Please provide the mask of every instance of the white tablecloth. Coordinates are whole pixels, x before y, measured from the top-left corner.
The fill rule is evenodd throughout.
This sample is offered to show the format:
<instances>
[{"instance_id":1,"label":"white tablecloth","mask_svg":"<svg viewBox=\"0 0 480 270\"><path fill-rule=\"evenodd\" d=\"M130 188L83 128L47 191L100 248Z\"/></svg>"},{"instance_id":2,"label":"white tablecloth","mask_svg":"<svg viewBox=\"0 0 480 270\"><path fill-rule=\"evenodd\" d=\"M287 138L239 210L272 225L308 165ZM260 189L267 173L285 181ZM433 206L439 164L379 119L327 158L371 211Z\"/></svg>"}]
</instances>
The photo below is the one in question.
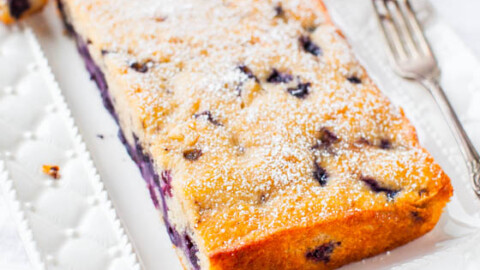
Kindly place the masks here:
<instances>
[{"instance_id":1,"label":"white tablecloth","mask_svg":"<svg viewBox=\"0 0 480 270\"><path fill-rule=\"evenodd\" d=\"M440 15L449 25L453 27L456 32L470 49L471 48L478 58L480 58L480 20L479 16L480 6L480 1L476 0L430 0Z\"/></svg>"},{"instance_id":2,"label":"white tablecloth","mask_svg":"<svg viewBox=\"0 0 480 270\"><path fill-rule=\"evenodd\" d=\"M11 270L24 270L31 269L28 260L27 256L18 235L15 223L12 222L10 214L6 204L4 196L0 192L0 269Z\"/></svg>"},{"instance_id":3,"label":"white tablecloth","mask_svg":"<svg viewBox=\"0 0 480 270\"><path fill-rule=\"evenodd\" d=\"M480 1L476 0L431 0L432 4L443 19L452 26L465 43L474 53L478 57L480 57L480 21L478 17L480 9ZM4 196L0 192L0 269L13 270L17 270L32 269L29 262L21 241L16 230L16 226L12 221Z\"/></svg>"}]
</instances>

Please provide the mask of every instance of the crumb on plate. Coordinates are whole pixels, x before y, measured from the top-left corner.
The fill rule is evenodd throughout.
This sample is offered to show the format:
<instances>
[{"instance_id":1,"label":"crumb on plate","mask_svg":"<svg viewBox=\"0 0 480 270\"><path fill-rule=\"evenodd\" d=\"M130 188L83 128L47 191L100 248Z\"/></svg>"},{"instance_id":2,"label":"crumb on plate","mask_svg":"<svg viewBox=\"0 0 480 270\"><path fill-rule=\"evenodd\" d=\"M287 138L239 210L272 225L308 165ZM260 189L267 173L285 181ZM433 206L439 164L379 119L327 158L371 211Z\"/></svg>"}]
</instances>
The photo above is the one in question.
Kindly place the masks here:
<instances>
[{"instance_id":1,"label":"crumb on plate","mask_svg":"<svg viewBox=\"0 0 480 270\"><path fill-rule=\"evenodd\" d=\"M55 165L43 165L42 167L42 171L43 173L48 175L54 179L59 179L60 177L59 170L60 170L59 166Z\"/></svg>"}]
</instances>

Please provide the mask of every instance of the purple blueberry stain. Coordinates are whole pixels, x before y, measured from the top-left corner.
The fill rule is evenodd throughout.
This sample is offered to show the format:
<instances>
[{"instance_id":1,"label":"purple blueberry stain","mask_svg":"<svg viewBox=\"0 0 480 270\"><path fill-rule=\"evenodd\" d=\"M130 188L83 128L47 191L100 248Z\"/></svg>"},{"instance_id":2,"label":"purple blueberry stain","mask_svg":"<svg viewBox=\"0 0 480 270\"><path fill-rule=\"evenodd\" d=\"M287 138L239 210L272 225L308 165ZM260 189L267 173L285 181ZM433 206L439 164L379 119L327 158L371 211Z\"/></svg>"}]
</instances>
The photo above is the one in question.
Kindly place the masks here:
<instances>
[{"instance_id":1,"label":"purple blueberry stain","mask_svg":"<svg viewBox=\"0 0 480 270\"><path fill-rule=\"evenodd\" d=\"M326 127L322 127L320 130L319 139L323 147L329 147L333 144L337 142L339 139L336 134L331 131L327 128Z\"/></svg>"},{"instance_id":2,"label":"purple blueberry stain","mask_svg":"<svg viewBox=\"0 0 480 270\"><path fill-rule=\"evenodd\" d=\"M269 195L269 194L262 193L258 198L258 204L264 204L268 201L270 196Z\"/></svg>"},{"instance_id":3,"label":"purple blueberry stain","mask_svg":"<svg viewBox=\"0 0 480 270\"><path fill-rule=\"evenodd\" d=\"M187 233L182 234L177 230L175 228L168 218L168 208L166 204L166 196L172 196L171 189L171 183L172 179L171 172L165 169L161 174L161 181L159 178L153 167L152 159L146 155L139 144L138 139L134 136L135 143L134 147L128 144L122 132L120 132L119 136L126 146L129 154L137 164L146 182L153 203L157 209L161 209L163 214L163 218L167 231L172 243L177 247L183 250L184 254L189 258L191 263L195 270L199 269L199 261L197 256L198 248ZM158 189L160 194L161 204L157 197L154 186Z\"/></svg>"},{"instance_id":4,"label":"purple blueberry stain","mask_svg":"<svg viewBox=\"0 0 480 270\"><path fill-rule=\"evenodd\" d=\"M326 170L322 167L316 162L314 162L314 166L313 175L314 178L322 187L326 185L327 184L327 180L329 176Z\"/></svg>"},{"instance_id":5,"label":"purple blueberry stain","mask_svg":"<svg viewBox=\"0 0 480 270\"><path fill-rule=\"evenodd\" d=\"M177 230L172 226L168 220L164 218L164 223L165 223L167 228L167 232L169 236L171 241L174 245L178 247L182 241L181 237Z\"/></svg>"},{"instance_id":6,"label":"purple blueberry stain","mask_svg":"<svg viewBox=\"0 0 480 270\"><path fill-rule=\"evenodd\" d=\"M171 172L168 170L164 170L161 174L161 183L159 184L159 188L160 188L162 193L170 197L172 197L172 187L171 185L172 181Z\"/></svg>"},{"instance_id":7,"label":"purple blueberry stain","mask_svg":"<svg viewBox=\"0 0 480 270\"><path fill-rule=\"evenodd\" d=\"M153 185L149 184L147 184L147 188L148 188L151 199L156 209L160 208L159 207L159 203L158 198L156 193L155 188Z\"/></svg>"},{"instance_id":8,"label":"purple blueberry stain","mask_svg":"<svg viewBox=\"0 0 480 270\"><path fill-rule=\"evenodd\" d=\"M69 34L73 34L75 38L78 38L74 30L72 25L69 22L66 15L64 7L62 1L55 1L57 4L58 9L64 25L65 29Z\"/></svg>"},{"instance_id":9,"label":"purple blueberry stain","mask_svg":"<svg viewBox=\"0 0 480 270\"><path fill-rule=\"evenodd\" d=\"M303 49L307 52L315 56L318 56L323 54L322 49L312 41L310 37L306 35L299 37L299 41Z\"/></svg>"},{"instance_id":10,"label":"purple blueberry stain","mask_svg":"<svg viewBox=\"0 0 480 270\"><path fill-rule=\"evenodd\" d=\"M222 125L218 120L214 118L211 112L212 111L207 110L196 114L194 114L195 119L196 118L200 118L204 117L208 121L214 125L218 126L222 126Z\"/></svg>"},{"instance_id":11,"label":"purple blueberry stain","mask_svg":"<svg viewBox=\"0 0 480 270\"><path fill-rule=\"evenodd\" d=\"M392 148L392 145L390 140L388 139L382 139L381 138L379 147L382 149L387 150Z\"/></svg>"},{"instance_id":12,"label":"purple blueberry stain","mask_svg":"<svg viewBox=\"0 0 480 270\"><path fill-rule=\"evenodd\" d=\"M29 9L31 7L29 1L27 0L9 0L7 1L11 16L16 19L19 19L23 13Z\"/></svg>"},{"instance_id":13,"label":"purple blueberry stain","mask_svg":"<svg viewBox=\"0 0 480 270\"><path fill-rule=\"evenodd\" d=\"M401 191L399 190L385 187L381 185L378 181L371 177L365 177L363 176L359 179L366 184L370 189L371 190L376 193L385 193L387 197L389 200L393 200L396 195Z\"/></svg>"},{"instance_id":14,"label":"purple blueberry stain","mask_svg":"<svg viewBox=\"0 0 480 270\"><path fill-rule=\"evenodd\" d=\"M91 57L88 49L88 45L84 42L82 38L80 37L73 31L71 32L74 36L76 40L78 50L80 54L83 58L87 69L90 74L90 79L94 80L100 90L100 92L104 105L118 123L118 118L114 111L113 101L110 95L108 90L108 86L104 75L100 68L96 64Z\"/></svg>"},{"instance_id":15,"label":"purple blueberry stain","mask_svg":"<svg viewBox=\"0 0 480 270\"><path fill-rule=\"evenodd\" d=\"M305 255L307 260L310 260L316 262L322 262L326 264L330 261L331 256L335 249L337 247L341 245L341 243L339 242L330 241L330 242L321 245L309 251Z\"/></svg>"},{"instance_id":16,"label":"purple blueberry stain","mask_svg":"<svg viewBox=\"0 0 480 270\"><path fill-rule=\"evenodd\" d=\"M249 79L253 79L258 82L258 78L257 78L249 67L245 65L239 65L238 68L242 73L246 75Z\"/></svg>"},{"instance_id":17,"label":"purple blueberry stain","mask_svg":"<svg viewBox=\"0 0 480 270\"><path fill-rule=\"evenodd\" d=\"M247 66L242 64L242 65L237 66L237 67L243 74L247 76L248 79L252 79L256 82L258 83L259 82L258 78L254 75L253 71ZM244 80L240 81L236 87L237 95L237 96L241 96L242 90L243 84L244 86Z\"/></svg>"},{"instance_id":18,"label":"purple blueberry stain","mask_svg":"<svg viewBox=\"0 0 480 270\"><path fill-rule=\"evenodd\" d=\"M128 66L134 70L140 73L146 73L148 70L149 69L147 63L142 63L135 61Z\"/></svg>"},{"instance_id":19,"label":"purple blueberry stain","mask_svg":"<svg viewBox=\"0 0 480 270\"><path fill-rule=\"evenodd\" d=\"M317 27L318 26L313 25L311 26L309 26L305 28L306 31L311 33L315 31Z\"/></svg>"},{"instance_id":20,"label":"purple blueberry stain","mask_svg":"<svg viewBox=\"0 0 480 270\"><path fill-rule=\"evenodd\" d=\"M275 13L275 17L280 18L284 18L285 16L285 12L283 8L281 3L278 3L274 8Z\"/></svg>"},{"instance_id":21,"label":"purple blueberry stain","mask_svg":"<svg viewBox=\"0 0 480 270\"><path fill-rule=\"evenodd\" d=\"M371 145L370 141L363 137L359 138L356 142L357 144L364 145Z\"/></svg>"},{"instance_id":22,"label":"purple blueberry stain","mask_svg":"<svg viewBox=\"0 0 480 270\"><path fill-rule=\"evenodd\" d=\"M332 145L339 141L339 140L338 136L329 129L325 127L322 127L319 132L317 136L317 140L316 144L312 146L312 149L323 150L325 150L331 154L335 154L332 148Z\"/></svg>"},{"instance_id":23,"label":"purple blueberry stain","mask_svg":"<svg viewBox=\"0 0 480 270\"><path fill-rule=\"evenodd\" d=\"M362 82L361 79L355 76L349 76L351 77L347 77L347 79L350 83L355 84L360 84Z\"/></svg>"},{"instance_id":24,"label":"purple blueberry stain","mask_svg":"<svg viewBox=\"0 0 480 270\"><path fill-rule=\"evenodd\" d=\"M410 212L412 219L416 222L423 222L424 220L420 213L416 211L412 211Z\"/></svg>"},{"instance_id":25,"label":"purple blueberry stain","mask_svg":"<svg viewBox=\"0 0 480 270\"><path fill-rule=\"evenodd\" d=\"M268 75L267 82L272 83L287 83L293 80L293 76L290 74L285 72L281 72L274 68L269 76Z\"/></svg>"},{"instance_id":26,"label":"purple blueberry stain","mask_svg":"<svg viewBox=\"0 0 480 270\"><path fill-rule=\"evenodd\" d=\"M423 188L419 190L418 193L418 194L420 197L429 193L427 189L425 188Z\"/></svg>"},{"instance_id":27,"label":"purple blueberry stain","mask_svg":"<svg viewBox=\"0 0 480 270\"><path fill-rule=\"evenodd\" d=\"M311 85L312 84L308 82L306 83L299 83L296 87L292 88L288 88L287 90L291 95L300 99L302 99L306 97L309 93L309 89Z\"/></svg>"},{"instance_id":28,"label":"purple blueberry stain","mask_svg":"<svg viewBox=\"0 0 480 270\"><path fill-rule=\"evenodd\" d=\"M183 152L183 157L188 160L193 161L195 161L199 159L202 155L203 154L201 150L199 149L188 149Z\"/></svg>"},{"instance_id":29,"label":"purple blueberry stain","mask_svg":"<svg viewBox=\"0 0 480 270\"><path fill-rule=\"evenodd\" d=\"M184 248L189 259L192 264L192 265L195 270L200 269L198 256L197 255L198 251L198 247L194 244L190 236L186 233L184 236Z\"/></svg>"}]
</instances>

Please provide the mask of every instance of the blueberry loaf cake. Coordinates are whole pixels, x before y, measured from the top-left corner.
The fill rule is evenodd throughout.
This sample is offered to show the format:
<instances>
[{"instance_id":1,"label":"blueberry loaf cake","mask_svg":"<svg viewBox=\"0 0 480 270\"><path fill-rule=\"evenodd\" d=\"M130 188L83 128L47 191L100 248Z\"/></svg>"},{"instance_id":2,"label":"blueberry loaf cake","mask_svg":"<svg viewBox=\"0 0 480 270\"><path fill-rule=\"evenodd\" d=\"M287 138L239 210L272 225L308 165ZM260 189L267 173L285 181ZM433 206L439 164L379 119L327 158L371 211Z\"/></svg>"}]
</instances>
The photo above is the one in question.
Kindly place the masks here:
<instances>
[{"instance_id":1,"label":"blueberry loaf cake","mask_svg":"<svg viewBox=\"0 0 480 270\"><path fill-rule=\"evenodd\" d=\"M395 248L425 234L435 226L452 192L449 178L419 143L414 128L400 109L395 107L378 89L355 58L342 33L332 24L322 1L311 0L59 0L58 4L67 28L75 38L88 70L100 89L106 107L121 127L120 136L144 177L153 203L160 212L177 253L185 269L330 269Z\"/></svg>"},{"instance_id":2,"label":"blueberry loaf cake","mask_svg":"<svg viewBox=\"0 0 480 270\"><path fill-rule=\"evenodd\" d=\"M11 23L27 15L35 12L41 9L45 4L47 0L0 0L0 21L7 23Z\"/></svg>"}]
</instances>

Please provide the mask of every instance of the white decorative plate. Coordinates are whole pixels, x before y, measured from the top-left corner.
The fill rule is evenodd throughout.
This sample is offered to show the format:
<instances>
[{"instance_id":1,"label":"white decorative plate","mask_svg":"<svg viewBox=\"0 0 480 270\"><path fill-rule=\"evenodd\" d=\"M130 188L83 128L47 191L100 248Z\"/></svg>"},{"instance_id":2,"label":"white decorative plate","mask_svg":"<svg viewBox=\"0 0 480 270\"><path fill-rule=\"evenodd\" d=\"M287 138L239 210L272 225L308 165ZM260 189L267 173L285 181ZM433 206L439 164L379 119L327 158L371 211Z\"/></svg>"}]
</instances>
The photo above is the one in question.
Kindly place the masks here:
<instances>
[{"instance_id":1,"label":"white decorative plate","mask_svg":"<svg viewBox=\"0 0 480 270\"><path fill-rule=\"evenodd\" d=\"M4 189L17 195L8 197L16 216L25 221L20 224L22 238L27 241L27 250L35 266L51 269L136 269L138 260L144 269L181 269L157 212L153 207L141 176L117 137L118 128L103 106L96 86L91 82L72 40L65 36L62 26L53 6L49 6L43 13L27 20L21 27L6 28L0 27L0 160L0 169L5 164L3 177ZM327 0L328 6L335 20L347 36L357 54L381 89L398 105L403 107L417 128L421 141L452 178L455 194L436 228L424 237L388 253L343 267L350 270L377 269L480 269L480 201L471 190L465 166L454 140L429 94L423 89L394 75L388 65L370 1L348 0ZM442 83L476 145L480 147L480 76L480 64L464 46L450 29L438 19L426 1L415 1L443 71ZM62 179L57 182L42 175L37 169L43 163L60 163ZM62 97L51 80L46 63L36 52L35 39L30 31L36 35L68 106L64 108ZM78 127L101 178L97 177L87 154L78 156L72 153L83 153L81 139L75 135ZM85 175L75 168L76 160L84 162ZM123 233L122 225L132 242L136 256L131 255L129 241ZM98 218L92 210L101 208L106 219ZM110 208L110 199L122 223L116 221L116 215ZM68 109L72 112L77 128L69 118ZM51 191L62 189L58 198ZM57 104L57 111L53 110L52 104ZM103 193L102 182L108 194Z\"/></svg>"}]
</instances>

